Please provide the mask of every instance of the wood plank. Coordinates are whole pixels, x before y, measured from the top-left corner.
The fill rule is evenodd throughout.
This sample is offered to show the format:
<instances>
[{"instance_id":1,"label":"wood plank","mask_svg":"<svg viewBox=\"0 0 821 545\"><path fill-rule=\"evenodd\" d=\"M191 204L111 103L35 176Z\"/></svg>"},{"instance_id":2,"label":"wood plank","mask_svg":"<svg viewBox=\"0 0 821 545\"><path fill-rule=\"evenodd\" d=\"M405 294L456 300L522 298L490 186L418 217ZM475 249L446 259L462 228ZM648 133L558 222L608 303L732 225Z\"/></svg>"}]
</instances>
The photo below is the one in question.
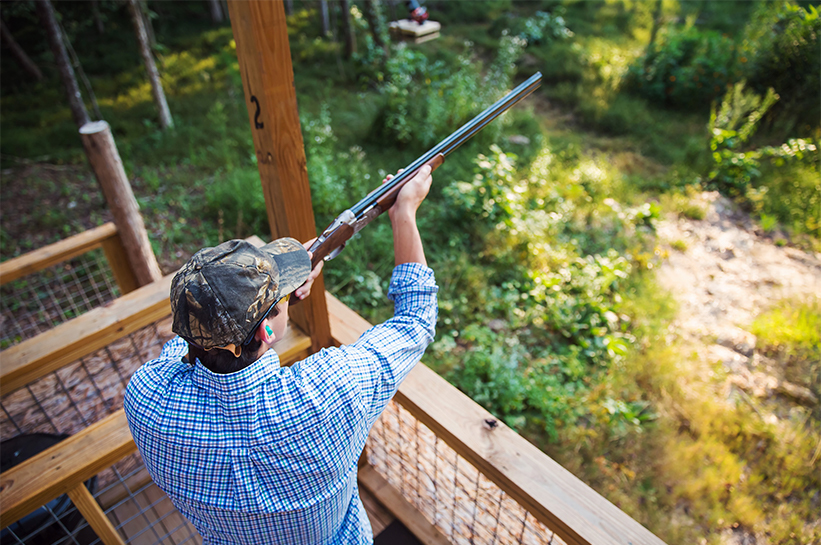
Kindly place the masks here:
<instances>
[{"instance_id":1,"label":"wood plank","mask_svg":"<svg viewBox=\"0 0 821 545\"><path fill-rule=\"evenodd\" d=\"M272 237L276 238L290 236L304 242L316 237L316 229L307 174L307 162L303 145L283 2L264 0L249 0L228 3L229 10L254 146ZM323 277L319 276L314 283L311 296L290 310L291 319L311 337L313 352L330 345L331 339Z\"/></svg>"},{"instance_id":2,"label":"wood plank","mask_svg":"<svg viewBox=\"0 0 821 545\"><path fill-rule=\"evenodd\" d=\"M82 484L86 480L137 450L129 431L124 412L120 410L47 450L25 461L0 475L0 517L5 525L11 524L42 505Z\"/></svg>"},{"instance_id":3,"label":"wood plank","mask_svg":"<svg viewBox=\"0 0 821 545\"><path fill-rule=\"evenodd\" d=\"M67 492L75 506L85 519L94 531L99 539L106 545L126 545L123 540L85 485L82 483Z\"/></svg>"},{"instance_id":4,"label":"wood plank","mask_svg":"<svg viewBox=\"0 0 821 545\"><path fill-rule=\"evenodd\" d=\"M103 241L102 245L108 264L119 287L122 295L129 293L139 287L136 277L131 267L119 234L118 234Z\"/></svg>"},{"instance_id":5,"label":"wood plank","mask_svg":"<svg viewBox=\"0 0 821 545\"><path fill-rule=\"evenodd\" d=\"M556 532L567 544L660 545L662 541L587 485L426 366L420 362L400 386L395 399L438 436L544 524ZM332 334L339 344L351 344L371 325L332 296L328 296Z\"/></svg>"},{"instance_id":6,"label":"wood plank","mask_svg":"<svg viewBox=\"0 0 821 545\"><path fill-rule=\"evenodd\" d=\"M117 230L114 224L110 222L105 224L23 255L0 263L0 286L14 280L76 257L101 246L105 240L117 236Z\"/></svg>"},{"instance_id":7,"label":"wood plank","mask_svg":"<svg viewBox=\"0 0 821 545\"><path fill-rule=\"evenodd\" d=\"M1 368L0 373L0 395L4 395L70 363L170 314L169 292L172 275L168 275L157 282L150 284L121 297L105 306L96 308L35 337L11 347L0 353Z\"/></svg>"},{"instance_id":8,"label":"wood plank","mask_svg":"<svg viewBox=\"0 0 821 545\"><path fill-rule=\"evenodd\" d=\"M359 494L371 524L374 537L379 534L397 518L369 492L368 489L359 484Z\"/></svg>"},{"instance_id":9,"label":"wood plank","mask_svg":"<svg viewBox=\"0 0 821 545\"><path fill-rule=\"evenodd\" d=\"M358 470L358 480L366 489L398 519L423 543L427 545L451 545L450 541L431 523L396 490L371 466L366 466Z\"/></svg>"}]
</instances>

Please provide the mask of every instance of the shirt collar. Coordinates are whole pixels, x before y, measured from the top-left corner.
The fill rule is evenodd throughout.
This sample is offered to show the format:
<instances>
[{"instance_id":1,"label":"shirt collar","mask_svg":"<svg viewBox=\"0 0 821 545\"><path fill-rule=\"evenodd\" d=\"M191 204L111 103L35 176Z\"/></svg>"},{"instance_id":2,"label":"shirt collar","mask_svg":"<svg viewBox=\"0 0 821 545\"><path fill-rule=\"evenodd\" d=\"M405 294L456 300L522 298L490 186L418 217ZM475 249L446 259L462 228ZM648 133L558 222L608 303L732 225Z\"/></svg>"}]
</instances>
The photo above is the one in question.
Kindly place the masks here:
<instances>
[{"instance_id":1,"label":"shirt collar","mask_svg":"<svg viewBox=\"0 0 821 545\"><path fill-rule=\"evenodd\" d=\"M204 367L200 361L196 359L192 380L197 387L220 396L240 395L256 388L273 377L280 368L280 361L278 355L273 349L269 349L255 362L242 370L228 374L217 374Z\"/></svg>"}]
</instances>

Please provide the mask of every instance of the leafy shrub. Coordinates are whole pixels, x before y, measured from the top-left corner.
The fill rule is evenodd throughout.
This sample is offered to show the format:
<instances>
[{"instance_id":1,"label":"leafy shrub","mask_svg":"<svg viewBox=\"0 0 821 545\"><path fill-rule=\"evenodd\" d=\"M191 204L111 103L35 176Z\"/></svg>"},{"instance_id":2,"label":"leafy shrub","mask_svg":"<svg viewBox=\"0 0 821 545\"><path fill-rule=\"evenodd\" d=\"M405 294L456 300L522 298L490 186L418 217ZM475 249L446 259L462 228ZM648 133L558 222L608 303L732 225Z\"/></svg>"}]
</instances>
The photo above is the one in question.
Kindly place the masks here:
<instances>
[{"instance_id":1,"label":"leafy shrub","mask_svg":"<svg viewBox=\"0 0 821 545\"><path fill-rule=\"evenodd\" d=\"M497 100L510 86L516 63L525 43L517 37L504 36L500 41L499 50L494 61L483 77L481 63L474 62L468 55L460 55L455 66L447 66L441 61L432 62L420 51L400 45L386 63L384 81L380 86L380 91L387 96L386 106L380 118L380 135L400 144L416 142L423 146L430 146L479 113L482 108ZM498 124L494 124L490 134L498 130Z\"/></svg>"},{"instance_id":2,"label":"leafy shrub","mask_svg":"<svg viewBox=\"0 0 821 545\"><path fill-rule=\"evenodd\" d=\"M318 117L313 117L307 114L301 115L301 124L306 152L309 180L313 205L319 229L323 229L334 217L347 207L352 205L369 191L374 182L371 178L364 151L356 146L340 152L338 142L331 125L332 120L329 107L323 104Z\"/></svg>"},{"instance_id":3,"label":"leafy shrub","mask_svg":"<svg viewBox=\"0 0 821 545\"><path fill-rule=\"evenodd\" d=\"M709 185L722 191L732 197L750 198L754 203L757 197L752 192L754 183L761 175L760 167L762 159L769 159L779 166L792 161L818 163L817 147L813 142L801 139L792 139L780 146L770 146L744 151L744 144L750 139L762 117L779 98L770 88L764 100L753 92L744 90L744 82L740 82L728 91L718 112L714 107L711 113L710 126L711 135L710 148L712 152L713 164L708 176Z\"/></svg>"},{"instance_id":4,"label":"leafy shrub","mask_svg":"<svg viewBox=\"0 0 821 545\"><path fill-rule=\"evenodd\" d=\"M821 115L818 98L821 93L821 56L819 52L819 35L821 31L821 19L815 6L809 4L806 8L787 2L762 3L745 31L743 56L739 60L746 65L745 72L749 87L762 95L771 87L782 98L768 117L768 125L780 125L779 135L806 134L810 131L818 128Z\"/></svg>"},{"instance_id":5,"label":"leafy shrub","mask_svg":"<svg viewBox=\"0 0 821 545\"><path fill-rule=\"evenodd\" d=\"M451 381L515 428L537 430L555 441L561 428L570 425L587 412L586 396L595 376L622 362L634 342L627 318L619 314L618 291L633 269L628 258L611 249L600 254L585 254L584 240L578 233L592 230L586 215L578 207L588 207L587 199L601 199L594 184L603 184L602 175L577 156L562 158L577 173L567 176L546 152L531 165L529 177L515 170L515 157L492 145L488 154L478 155L472 181L455 181L444 190L446 224L458 224L473 237L468 245L486 273L479 275L467 263L448 267L460 280L458 290L443 289L440 306L440 322L452 331L438 345ZM613 223L612 233L623 233L649 221L659 213L650 204L621 208L615 204L600 211ZM615 429L633 425L633 419L614 413L609 420ZM461 320L463 316L472 316L467 325ZM587 182L590 192L580 188Z\"/></svg>"},{"instance_id":6,"label":"leafy shrub","mask_svg":"<svg viewBox=\"0 0 821 545\"><path fill-rule=\"evenodd\" d=\"M526 18L516 17L511 14L501 17L494 22L489 30L491 36L501 37L506 29L509 34L517 36L525 41L527 45L548 44L568 39L574 35L572 31L567 28L563 15L565 11L563 6L558 6L552 13L538 11L531 17Z\"/></svg>"},{"instance_id":7,"label":"leafy shrub","mask_svg":"<svg viewBox=\"0 0 821 545\"><path fill-rule=\"evenodd\" d=\"M652 101L670 107L702 109L723 93L727 85L737 80L741 73L738 67L736 46L730 38L713 31L702 31L694 26L682 30L670 29L658 46L651 45L646 54L630 66L625 81L625 87Z\"/></svg>"}]
</instances>

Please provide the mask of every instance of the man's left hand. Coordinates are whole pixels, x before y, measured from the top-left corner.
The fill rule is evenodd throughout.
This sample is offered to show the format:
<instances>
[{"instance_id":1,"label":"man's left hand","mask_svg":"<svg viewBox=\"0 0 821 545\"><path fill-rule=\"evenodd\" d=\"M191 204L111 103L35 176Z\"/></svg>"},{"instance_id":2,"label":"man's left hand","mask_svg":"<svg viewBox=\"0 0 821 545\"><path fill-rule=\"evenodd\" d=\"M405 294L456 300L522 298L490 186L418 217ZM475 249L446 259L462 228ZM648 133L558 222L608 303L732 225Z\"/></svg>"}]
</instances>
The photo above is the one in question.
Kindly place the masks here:
<instances>
[{"instance_id":1,"label":"man's left hand","mask_svg":"<svg viewBox=\"0 0 821 545\"><path fill-rule=\"evenodd\" d=\"M294 291L294 295L301 300L309 296L311 291L312 284L321 272L324 265L324 261L320 261L312 270L304 284ZM316 237L302 244L307 250L317 239ZM310 257L313 257L312 252L308 252Z\"/></svg>"}]
</instances>

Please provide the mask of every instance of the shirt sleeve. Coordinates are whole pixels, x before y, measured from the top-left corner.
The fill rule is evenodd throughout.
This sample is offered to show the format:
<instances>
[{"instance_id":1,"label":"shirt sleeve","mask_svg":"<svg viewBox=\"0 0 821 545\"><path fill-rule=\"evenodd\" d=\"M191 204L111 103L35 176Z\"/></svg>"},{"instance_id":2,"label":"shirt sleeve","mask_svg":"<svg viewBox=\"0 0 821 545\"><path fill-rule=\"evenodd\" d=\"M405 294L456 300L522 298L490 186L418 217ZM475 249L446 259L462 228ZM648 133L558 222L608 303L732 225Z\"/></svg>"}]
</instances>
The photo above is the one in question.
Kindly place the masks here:
<instances>
[{"instance_id":1,"label":"shirt sleeve","mask_svg":"<svg viewBox=\"0 0 821 545\"><path fill-rule=\"evenodd\" d=\"M406 263L398 266L394 269L387 297L395 303L394 317L369 329L353 344L325 350L316 356L324 360L324 371L337 375L337 380L355 388L363 403L369 427L373 424L395 393L400 383L420 360L427 346L433 341L437 316L437 287L432 269L417 263Z\"/></svg>"}]
</instances>

